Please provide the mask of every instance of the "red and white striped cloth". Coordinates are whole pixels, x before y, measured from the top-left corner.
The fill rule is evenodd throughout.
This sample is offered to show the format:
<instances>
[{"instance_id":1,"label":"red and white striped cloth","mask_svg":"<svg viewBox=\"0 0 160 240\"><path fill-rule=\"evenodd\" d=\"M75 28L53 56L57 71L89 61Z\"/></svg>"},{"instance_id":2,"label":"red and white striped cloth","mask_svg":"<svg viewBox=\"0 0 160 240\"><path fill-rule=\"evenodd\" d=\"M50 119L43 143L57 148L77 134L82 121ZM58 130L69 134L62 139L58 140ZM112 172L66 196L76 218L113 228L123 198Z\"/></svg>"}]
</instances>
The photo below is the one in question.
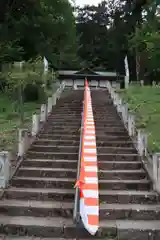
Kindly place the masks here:
<instances>
[{"instance_id":1,"label":"red and white striped cloth","mask_svg":"<svg viewBox=\"0 0 160 240\"><path fill-rule=\"evenodd\" d=\"M80 176L79 181L77 181L76 185L80 190L80 215L85 228L87 229L90 234L95 235L98 229L99 225L99 202L98 181L97 152L96 147L96 143L95 128L92 108L92 104L90 90L86 79L85 85L84 102L84 125L82 137L82 142L81 163Z\"/></svg>"}]
</instances>

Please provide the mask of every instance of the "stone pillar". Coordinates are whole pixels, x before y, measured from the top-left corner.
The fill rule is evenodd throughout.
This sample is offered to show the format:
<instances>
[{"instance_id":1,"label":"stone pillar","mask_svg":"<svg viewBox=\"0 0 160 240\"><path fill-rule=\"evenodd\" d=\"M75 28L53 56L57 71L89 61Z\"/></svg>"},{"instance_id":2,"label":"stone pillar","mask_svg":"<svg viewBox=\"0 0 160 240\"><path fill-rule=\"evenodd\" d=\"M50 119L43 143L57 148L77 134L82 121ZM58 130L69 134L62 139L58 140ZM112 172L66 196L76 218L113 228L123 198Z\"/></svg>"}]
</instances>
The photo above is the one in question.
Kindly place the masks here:
<instances>
[{"instance_id":1,"label":"stone pillar","mask_svg":"<svg viewBox=\"0 0 160 240\"><path fill-rule=\"evenodd\" d=\"M36 136L39 130L39 115L35 114L32 116L32 136Z\"/></svg>"},{"instance_id":2,"label":"stone pillar","mask_svg":"<svg viewBox=\"0 0 160 240\"><path fill-rule=\"evenodd\" d=\"M64 80L62 83L62 90L64 90L66 82Z\"/></svg>"},{"instance_id":3,"label":"stone pillar","mask_svg":"<svg viewBox=\"0 0 160 240\"><path fill-rule=\"evenodd\" d=\"M48 114L51 113L52 109L52 97L49 97L48 99L48 103L47 112Z\"/></svg>"},{"instance_id":4,"label":"stone pillar","mask_svg":"<svg viewBox=\"0 0 160 240\"><path fill-rule=\"evenodd\" d=\"M144 86L144 80L140 80L140 85L143 86Z\"/></svg>"},{"instance_id":5,"label":"stone pillar","mask_svg":"<svg viewBox=\"0 0 160 240\"><path fill-rule=\"evenodd\" d=\"M122 118L124 122L124 124L127 124L128 120L128 105L127 104L123 104L121 108L122 112Z\"/></svg>"},{"instance_id":6,"label":"stone pillar","mask_svg":"<svg viewBox=\"0 0 160 240\"><path fill-rule=\"evenodd\" d=\"M119 97L117 106L117 110L120 114L122 111L122 99L120 98Z\"/></svg>"},{"instance_id":7,"label":"stone pillar","mask_svg":"<svg viewBox=\"0 0 160 240\"><path fill-rule=\"evenodd\" d=\"M134 136L135 134L135 116L132 114L128 114L128 130L129 136Z\"/></svg>"},{"instance_id":8,"label":"stone pillar","mask_svg":"<svg viewBox=\"0 0 160 240\"><path fill-rule=\"evenodd\" d=\"M147 149L148 139L148 135L141 130L138 130L137 141L137 148L140 155L141 156L146 156L147 154Z\"/></svg>"},{"instance_id":9,"label":"stone pillar","mask_svg":"<svg viewBox=\"0 0 160 240\"><path fill-rule=\"evenodd\" d=\"M58 88L56 92L57 99L60 99L60 89Z\"/></svg>"},{"instance_id":10,"label":"stone pillar","mask_svg":"<svg viewBox=\"0 0 160 240\"><path fill-rule=\"evenodd\" d=\"M40 119L41 122L45 122L47 117L47 108L46 104L42 104L41 106Z\"/></svg>"},{"instance_id":11,"label":"stone pillar","mask_svg":"<svg viewBox=\"0 0 160 240\"><path fill-rule=\"evenodd\" d=\"M129 85L129 76L125 76L125 80L124 78L125 84L125 89L128 89Z\"/></svg>"},{"instance_id":12,"label":"stone pillar","mask_svg":"<svg viewBox=\"0 0 160 240\"><path fill-rule=\"evenodd\" d=\"M154 186L154 190L158 191L160 194L160 153L155 153L153 156L152 163L153 161L153 172Z\"/></svg>"},{"instance_id":13,"label":"stone pillar","mask_svg":"<svg viewBox=\"0 0 160 240\"><path fill-rule=\"evenodd\" d=\"M29 144L29 140L28 133L27 129L19 129L18 136L18 156L21 157L23 156L25 152L28 148Z\"/></svg>"},{"instance_id":14,"label":"stone pillar","mask_svg":"<svg viewBox=\"0 0 160 240\"><path fill-rule=\"evenodd\" d=\"M106 86L110 94L111 89L111 85L109 81L107 81L106 84Z\"/></svg>"},{"instance_id":15,"label":"stone pillar","mask_svg":"<svg viewBox=\"0 0 160 240\"><path fill-rule=\"evenodd\" d=\"M3 151L1 152L0 153L0 188L4 188L7 187L7 184L9 180L10 176L10 168L9 153L7 151Z\"/></svg>"},{"instance_id":16,"label":"stone pillar","mask_svg":"<svg viewBox=\"0 0 160 240\"><path fill-rule=\"evenodd\" d=\"M113 99L115 93L113 88L111 86L110 90L111 98Z\"/></svg>"},{"instance_id":17,"label":"stone pillar","mask_svg":"<svg viewBox=\"0 0 160 240\"><path fill-rule=\"evenodd\" d=\"M52 105L55 106L56 104L56 102L57 98L55 92L52 96Z\"/></svg>"},{"instance_id":18,"label":"stone pillar","mask_svg":"<svg viewBox=\"0 0 160 240\"><path fill-rule=\"evenodd\" d=\"M114 93L113 100L115 106L117 107L119 103L119 97L117 93Z\"/></svg>"},{"instance_id":19,"label":"stone pillar","mask_svg":"<svg viewBox=\"0 0 160 240\"><path fill-rule=\"evenodd\" d=\"M76 89L77 91L77 84L75 82L73 87L75 91Z\"/></svg>"}]
</instances>

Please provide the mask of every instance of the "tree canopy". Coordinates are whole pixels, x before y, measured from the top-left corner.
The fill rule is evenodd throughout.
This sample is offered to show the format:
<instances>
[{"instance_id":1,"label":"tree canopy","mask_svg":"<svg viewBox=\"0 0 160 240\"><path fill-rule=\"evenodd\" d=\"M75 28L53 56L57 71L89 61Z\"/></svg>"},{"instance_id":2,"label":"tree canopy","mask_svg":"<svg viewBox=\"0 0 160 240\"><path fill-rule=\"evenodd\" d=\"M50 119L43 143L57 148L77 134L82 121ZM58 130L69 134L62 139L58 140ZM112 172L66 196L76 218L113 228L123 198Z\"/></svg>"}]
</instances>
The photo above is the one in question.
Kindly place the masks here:
<instances>
[{"instance_id":1,"label":"tree canopy","mask_svg":"<svg viewBox=\"0 0 160 240\"><path fill-rule=\"evenodd\" d=\"M131 80L141 79L150 74L158 75L159 71L159 65L158 61L160 54L160 5L159 0L112 0L102 1L96 7L95 5L74 8L69 0L0 0L0 65L5 62L10 62L34 59L38 56L45 56L54 68L76 68L85 67L100 68L119 72L120 74L124 74L124 59L127 54Z\"/></svg>"},{"instance_id":2,"label":"tree canopy","mask_svg":"<svg viewBox=\"0 0 160 240\"><path fill-rule=\"evenodd\" d=\"M59 63L61 58L63 58L64 52L68 51L68 47L72 50L71 46L75 44L74 43L76 39L75 22L72 6L68 0L9 0L1 0L0 5L0 48L0 52L1 62L18 61L31 59L36 57L37 55L46 56L49 61L57 67Z\"/></svg>"},{"instance_id":3,"label":"tree canopy","mask_svg":"<svg viewBox=\"0 0 160 240\"><path fill-rule=\"evenodd\" d=\"M117 0L111 0L107 1L103 1L97 6L86 6L82 8L78 7L77 10L77 34L79 37L79 48L78 53L81 59L90 67L102 67L103 69L114 70L124 75L124 59L127 54L131 79L131 80L142 79L148 74L155 72L159 72L159 65L158 60L160 52L160 2L157 0L125 0L121 1Z\"/></svg>"}]
</instances>

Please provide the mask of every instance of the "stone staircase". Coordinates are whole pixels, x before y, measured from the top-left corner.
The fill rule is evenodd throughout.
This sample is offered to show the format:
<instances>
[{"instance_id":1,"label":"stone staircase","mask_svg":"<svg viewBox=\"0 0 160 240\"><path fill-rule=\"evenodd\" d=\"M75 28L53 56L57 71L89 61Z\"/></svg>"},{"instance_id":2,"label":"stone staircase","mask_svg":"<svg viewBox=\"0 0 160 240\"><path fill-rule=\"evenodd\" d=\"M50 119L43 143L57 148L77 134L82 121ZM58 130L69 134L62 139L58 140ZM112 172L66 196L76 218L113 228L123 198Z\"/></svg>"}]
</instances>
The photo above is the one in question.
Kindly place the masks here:
<instances>
[{"instance_id":1,"label":"stone staircase","mask_svg":"<svg viewBox=\"0 0 160 240\"><path fill-rule=\"evenodd\" d=\"M90 236L83 228L75 226L72 219L73 215L76 173L79 149L79 145L83 91L77 90L64 95L58 102L38 136L36 140L28 151L20 167L11 181L9 188L5 190L0 202L0 239L29 240L48 239L83 239L92 238L97 239L104 238L107 240L160 240L160 212L159 197L152 189L152 185L148 176L144 169L136 150L115 109L112 104L110 97L107 91L97 90L92 90L92 99L96 130L99 172L100 202L100 228L96 237Z\"/></svg>"}]
</instances>

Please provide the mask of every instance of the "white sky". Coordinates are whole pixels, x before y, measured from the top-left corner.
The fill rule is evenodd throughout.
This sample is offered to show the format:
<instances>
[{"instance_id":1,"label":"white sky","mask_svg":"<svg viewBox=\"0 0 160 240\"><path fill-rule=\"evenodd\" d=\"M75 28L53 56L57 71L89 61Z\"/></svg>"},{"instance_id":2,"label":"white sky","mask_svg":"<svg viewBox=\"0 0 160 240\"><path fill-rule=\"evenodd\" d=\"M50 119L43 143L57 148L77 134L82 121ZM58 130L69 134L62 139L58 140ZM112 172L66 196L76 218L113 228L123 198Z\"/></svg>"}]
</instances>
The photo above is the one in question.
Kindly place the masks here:
<instances>
[{"instance_id":1,"label":"white sky","mask_svg":"<svg viewBox=\"0 0 160 240\"><path fill-rule=\"evenodd\" d=\"M102 1L100 0L75 0L77 6L78 5L82 6L86 4L92 5L96 5L100 2Z\"/></svg>"}]
</instances>

